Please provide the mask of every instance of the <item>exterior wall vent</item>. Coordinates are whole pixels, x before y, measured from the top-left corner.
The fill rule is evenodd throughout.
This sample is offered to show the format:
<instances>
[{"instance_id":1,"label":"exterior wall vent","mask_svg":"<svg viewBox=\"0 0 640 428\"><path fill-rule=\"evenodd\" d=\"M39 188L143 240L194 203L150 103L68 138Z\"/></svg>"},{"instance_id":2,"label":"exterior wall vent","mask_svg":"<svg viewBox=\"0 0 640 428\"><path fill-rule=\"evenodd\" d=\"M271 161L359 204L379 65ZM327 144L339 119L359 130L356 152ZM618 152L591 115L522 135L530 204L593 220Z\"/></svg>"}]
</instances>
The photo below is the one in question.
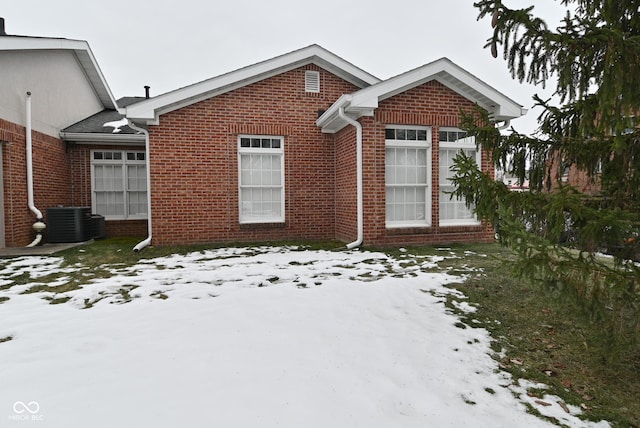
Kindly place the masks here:
<instances>
[{"instance_id":1,"label":"exterior wall vent","mask_svg":"<svg viewBox=\"0 0 640 428\"><path fill-rule=\"evenodd\" d=\"M307 70L305 73L305 91L309 93L320 93L320 75L319 71L313 71Z\"/></svg>"}]
</instances>

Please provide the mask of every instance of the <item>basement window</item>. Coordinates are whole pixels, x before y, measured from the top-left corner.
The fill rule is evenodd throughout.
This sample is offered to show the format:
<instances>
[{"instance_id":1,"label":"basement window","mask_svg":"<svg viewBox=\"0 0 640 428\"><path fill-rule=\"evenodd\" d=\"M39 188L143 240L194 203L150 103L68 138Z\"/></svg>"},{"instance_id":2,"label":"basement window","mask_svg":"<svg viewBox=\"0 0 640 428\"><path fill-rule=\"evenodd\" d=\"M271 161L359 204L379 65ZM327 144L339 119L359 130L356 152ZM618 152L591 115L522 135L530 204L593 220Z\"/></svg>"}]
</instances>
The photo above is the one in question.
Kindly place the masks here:
<instances>
[{"instance_id":1,"label":"basement window","mask_svg":"<svg viewBox=\"0 0 640 428\"><path fill-rule=\"evenodd\" d=\"M305 91L308 93L320 93L320 75L319 71L313 71L309 70L305 72Z\"/></svg>"}]
</instances>

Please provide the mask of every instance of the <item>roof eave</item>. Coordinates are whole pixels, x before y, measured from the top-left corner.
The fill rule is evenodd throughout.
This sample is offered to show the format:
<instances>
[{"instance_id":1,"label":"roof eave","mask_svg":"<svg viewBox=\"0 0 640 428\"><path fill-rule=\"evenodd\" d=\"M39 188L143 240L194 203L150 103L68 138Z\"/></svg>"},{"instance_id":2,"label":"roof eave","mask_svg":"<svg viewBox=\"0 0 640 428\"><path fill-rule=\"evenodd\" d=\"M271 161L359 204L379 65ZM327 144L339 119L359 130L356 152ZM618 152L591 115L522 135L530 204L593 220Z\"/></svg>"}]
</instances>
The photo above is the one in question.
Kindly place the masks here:
<instances>
[{"instance_id":1,"label":"roof eave","mask_svg":"<svg viewBox=\"0 0 640 428\"><path fill-rule=\"evenodd\" d=\"M158 124L159 116L166 113L245 86L312 63L317 65L339 76L360 88L366 87L380 82L378 78L356 67L339 57L317 45L311 46L255 64L182 88L160 95L146 101L140 102L119 111L125 111L126 117L134 121L149 124Z\"/></svg>"},{"instance_id":2,"label":"roof eave","mask_svg":"<svg viewBox=\"0 0 640 428\"><path fill-rule=\"evenodd\" d=\"M145 136L142 134L129 134L85 133L64 132L60 132L60 138L65 141L80 144L109 144L120 145L125 144L140 145L145 143Z\"/></svg>"}]
</instances>

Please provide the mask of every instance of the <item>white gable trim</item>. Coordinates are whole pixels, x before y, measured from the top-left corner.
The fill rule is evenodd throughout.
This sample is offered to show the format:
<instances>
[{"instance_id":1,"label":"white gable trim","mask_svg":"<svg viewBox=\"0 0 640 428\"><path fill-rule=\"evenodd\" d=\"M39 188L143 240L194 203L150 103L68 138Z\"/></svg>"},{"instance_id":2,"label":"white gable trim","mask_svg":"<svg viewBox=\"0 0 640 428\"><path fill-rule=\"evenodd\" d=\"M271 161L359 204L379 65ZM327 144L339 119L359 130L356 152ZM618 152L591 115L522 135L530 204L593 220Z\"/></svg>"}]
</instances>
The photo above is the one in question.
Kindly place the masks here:
<instances>
[{"instance_id":1,"label":"white gable trim","mask_svg":"<svg viewBox=\"0 0 640 428\"><path fill-rule=\"evenodd\" d=\"M80 40L16 36L0 36L0 50L5 51L17 51L24 50L28 51L43 50L61 50L72 51L76 57L79 65L84 72L88 79L102 105L107 109L117 109L116 101L109 87L87 42Z\"/></svg>"},{"instance_id":2,"label":"white gable trim","mask_svg":"<svg viewBox=\"0 0 640 428\"><path fill-rule=\"evenodd\" d=\"M379 79L317 45L312 45L305 48L228 73L188 86L158 96L132 105L120 110L128 118L134 121L149 124L158 124L160 115L192 104L251 84L300 67L311 63L315 64L361 88L378 83Z\"/></svg>"},{"instance_id":3,"label":"white gable trim","mask_svg":"<svg viewBox=\"0 0 640 428\"><path fill-rule=\"evenodd\" d=\"M353 93L348 98L342 97L315 122L325 132L333 133L343 128L347 124L334 113L341 107L354 118L372 114L381 101L430 81L435 80L488 111L495 120L502 121L510 120L521 116L526 113L522 106L446 58L442 58L438 60Z\"/></svg>"}]
</instances>

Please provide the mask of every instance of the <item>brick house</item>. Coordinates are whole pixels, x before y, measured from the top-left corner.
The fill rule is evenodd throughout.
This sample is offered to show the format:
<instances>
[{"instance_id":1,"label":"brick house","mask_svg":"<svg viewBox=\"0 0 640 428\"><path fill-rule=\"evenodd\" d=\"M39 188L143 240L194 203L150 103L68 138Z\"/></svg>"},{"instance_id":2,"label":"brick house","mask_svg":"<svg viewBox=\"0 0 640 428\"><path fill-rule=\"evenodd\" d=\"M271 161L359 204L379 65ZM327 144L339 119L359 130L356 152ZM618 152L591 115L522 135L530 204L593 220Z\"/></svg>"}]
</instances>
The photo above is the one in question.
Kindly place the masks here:
<instances>
[{"instance_id":1,"label":"brick house","mask_svg":"<svg viewBox=\"0 0 640 428\"><path fill-rule=\"evenodd\" d=\"M29 37L7 35L4 29L4 20L0 18L0 202L4 208L0 212L0 247L13 247L26 245L33 241L35 234L31 226L36 220L36 215L30 210L28 202L29 189L27 177L27 143L31 145L30 155L33 174L33 196L38 210L44 215L48 207L76 205L84 202L77 199L76 182L72 179L75 154L73 145L69 145L61 138L60 130L95 113L106 111L117 113L117 104L100 70L89 45L84 41L53 38Z\"/></svg>"},{"instance_id":2,"label":"brick house","mask_svg":"<svg viewBox=\"0 0 640 428\"><path fill-rule=\"evenodd\" d=\"M152 98L127 98L119 101L119 110L104 102L101 109L61 128L56 143L61 145L59 157L70 191L60 202L45 202L39 186L35 189L36 203L87 206L106 217L107 235L147 235L138 246L222 242L337 239L355 245L402 245L492 241L492 228L478 221L462 202L448 198L451 160L460 149L473 156L484 170L490 170L489 160L458 127L460 111L479 105L503 122L523 115L522 106L445 58L383 81L317 45L311 46ZM45 179L36 173L35 182Z\"/></svg>"}]
</instances>

